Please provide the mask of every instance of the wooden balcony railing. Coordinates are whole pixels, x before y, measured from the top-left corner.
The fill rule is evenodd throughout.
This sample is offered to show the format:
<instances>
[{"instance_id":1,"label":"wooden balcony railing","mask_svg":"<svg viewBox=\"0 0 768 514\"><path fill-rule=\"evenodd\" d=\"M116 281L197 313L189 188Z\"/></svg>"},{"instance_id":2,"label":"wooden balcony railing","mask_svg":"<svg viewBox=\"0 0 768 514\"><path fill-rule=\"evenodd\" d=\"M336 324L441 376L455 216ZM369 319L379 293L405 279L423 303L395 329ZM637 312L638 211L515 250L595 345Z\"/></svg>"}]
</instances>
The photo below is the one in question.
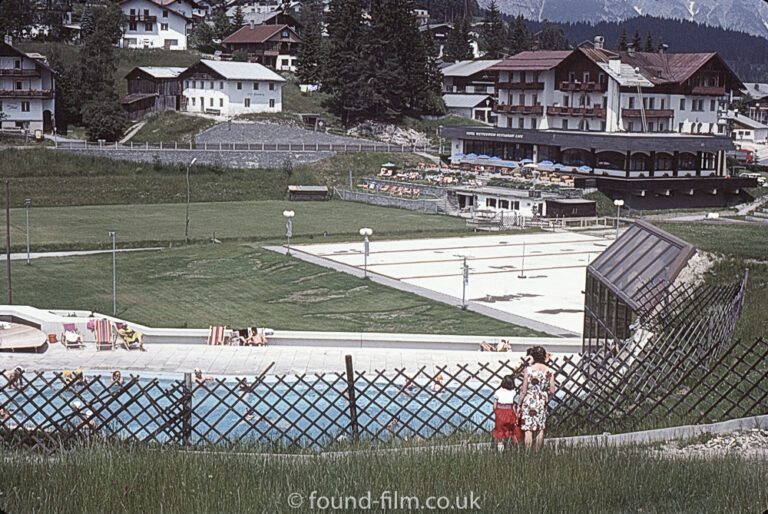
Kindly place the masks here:
<instances>
[{"instance_id":1,"label":"wooden balcony railing","mask_svg":"<svg viewBox=\"0 0 768 514\"><path fill-rule=\"evenodd\" d=\"M669 118L674 116L674 111L670 109L645 109L645 118ZM642 118L641 109L622 109L622 116L626 118Z\"/></svg>"},{"instance_id":2,"label":"wooden balcony railing","mask_svg":"<svg viewBox=\"0 0 768 514\"><path fill-rule=\"evenodd\" d=\"M9 68L4 69L0 69L0 76L23 77L40 77L41 73L38 69L29 69Z\"/></svg>"},{"instance_id":3,"label":"wooden balcony railing","mask_svg":"<svg viewBox=\"0 0 768 514\"><path fill-rule=\"evenodd\" d=\"M604 92L607 88L607 84L595 82L565 81L561 81L559 89L565 91L573 91L596 92Z\"/></svg>"},{"instance_id":4,"label":"wooden balcony railing","mask_svg":"<svg viewBox=\"0 0 768 514\"><path fill-rule=\"evenodd\" d=\"M598 117L605 117L606 113L604 108L598 106L588 107L573 107L551 106L547 106L547 114L550 115L573 116Z\"/></svg>"},{"instance_id":5,"label":"wooden balcony railing","mask_svg":"<svg viewBox=\"0 0 768 514\"><path fill-rule=\"evenodd\" d=\"M524 105L513 105L499 104L494 107L494 111L498 113L507 114L522 114L543 115L543 106L539 105L528 106Z\"/></svg>"},{"instance_id":6,"label":"wooden balcony railing","mask_svg":"<svg viewBox=\"0 0 768 514\"><path fill-rule=\"evenodd\" d=\"M54 97L54 90L0 90L0 98L20 98L43 99L48 99Z\"/></svg>"},{"instance_id":7,"label":"wooden balcony railing","mask_svg":"<svg viewBox=\"0 0 768 514\"><path fill-rule=\"evenodd\" d=\"M496 85L497 89L503 89L526 90L543 90L546 85L542 82L497 82Z\"/></svg>"},{"instance_id":8,"label":"wooden balcony railing","mask_svg":"<svg viewBox=\"0 0 768 514\"><path fill-rule=\"evenodd\" d=\"M695 86L690 89L690 94L697 95L719 96L723 96L726 94L726 90L724 86Z\"/></svg>"},{"instance_id":9,"label":"wooden balcony railing","mask_svg":"<svg viewBox=\"0 0 768 514\"><path fill-rule=\"evenodd\" d=\"M156 22L157 16L152 15L138 14L126 14L125 17L130 22L142 22L140 23L149 22Z\"/></svg>"}]
</instances>

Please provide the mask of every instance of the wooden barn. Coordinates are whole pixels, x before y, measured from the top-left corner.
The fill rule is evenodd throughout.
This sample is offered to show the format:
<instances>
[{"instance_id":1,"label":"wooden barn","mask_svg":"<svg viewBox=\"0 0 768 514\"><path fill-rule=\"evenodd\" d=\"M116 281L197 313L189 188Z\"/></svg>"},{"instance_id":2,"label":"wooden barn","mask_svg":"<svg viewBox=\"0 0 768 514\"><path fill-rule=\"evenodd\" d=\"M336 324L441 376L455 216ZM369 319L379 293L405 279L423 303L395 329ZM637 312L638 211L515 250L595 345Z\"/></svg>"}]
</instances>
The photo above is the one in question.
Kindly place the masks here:
<instances>
[{"instance_id":1,"label":"wooden barn","mask_svg":"<svg viewBox=\"0 0 768 514\"><path fill-rule=\"evenodd\" d=\"M126 75L127 85L127 95L120 101L130 120L137 120L149 114L171 110L179 110L181 94L181 82L177 76L186 69L181 67L136 67Z\"/></svg>"}]
</instances>

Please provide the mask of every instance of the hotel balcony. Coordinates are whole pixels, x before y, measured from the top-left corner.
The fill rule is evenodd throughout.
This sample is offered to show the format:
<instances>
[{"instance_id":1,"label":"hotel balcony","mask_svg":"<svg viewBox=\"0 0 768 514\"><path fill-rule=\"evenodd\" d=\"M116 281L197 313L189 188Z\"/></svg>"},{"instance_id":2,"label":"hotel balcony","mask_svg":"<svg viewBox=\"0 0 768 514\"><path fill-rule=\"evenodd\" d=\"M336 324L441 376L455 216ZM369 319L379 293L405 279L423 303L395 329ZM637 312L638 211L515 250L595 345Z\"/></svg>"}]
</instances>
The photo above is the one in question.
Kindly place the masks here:
<instances>
[{"instance_id":1,"label":"hotel balcony","mask_svg":"<svg viewBox=\"0 0 768 514\"><path fill-rule=\"evenodd\" d=\"M597 106L589 107L573 107L549 106L547 109L547 115L573 116L596 117L605 117L606 113L605 109Z\"/></svg>"},{"instance_id":2,"label":"hotel balcony","mask_svg":"<svg viewBox=\"0 0 768 514\"><path fill-rule=\"evenodd\" d=\"M19 77L39 77L42 75L38 69L28 69L10 68L5 69L0 69L0 76Z\"/></svg>"},{"instance_id":3,"label":"hotel balcony","mask_svg":"<svg viewBox=\"0 0 768 514\"><path fill-rule=\"evenodd\" d=\"M720 96L724 96L726 94L726 90L724 86L695 86L690 89L690 94L695 95Z\"/></svg>"},{"instance_id":4,"label":"hotel balcony","mask_svg":"<svg viewBox=\"0 0 768 514\"><path fill-rule=\"evenodd\" d=\"M496 82L496 89L528 90L543 90L546 85L542 82Z\"/></svg>"},{"instance_id":5,"label":"hotel balcony","mask_svg":"<svg viewBox=\"0 0 768 514\"><path fill-rule=\"evenodd\" d=\"M674 111L670 109L645 109L645 118L670 118L674 116ZM624 108L622 111L622 117L627 118L642 118L641 109L628 109Z\"/></svg>"},{"instance_id":6,"label":"hotel balcony","mask_svg":"<svg viewBox=\"0 0 768 514\"><path fill-rule=\"evenodd\" d=\"M18 98L41 99L49 99L54 98L54 90L0 90L0 98Z\"/></svg>"},{"instance_id":7,"label":"hotel balcony","mask_svg":"<svg viewBox=\"0 0 768 514\"><path fill-rule=\"evenodd\" d=\"M605 92L607 88L607 84L603 84L597 82L561 81L559 89L563 91L572 91L595 92Z\"/></svg>"},{"instance_id":8,"label":"hotel balcony","mask_svg":"<svg viewBox=\"0 0 768 514\"><path fill-rule=\"evenodd\" d=\"M125 17L129 22L156 22L157 16L152 15L138 14L126 14Z\"/></svg>"},{"instance_id":9,"label":"hotel balcony","mask_svg":"<svg viewBox=\"0 0 768 514\"><path fill-rule=\"evenodd\" d=\"M507 114L518 114L543 115L543 106L539 105L534 105L530 106L524 105L515 105L497 104L493 110L498 113Z\"/></svg>"}]
</instances>

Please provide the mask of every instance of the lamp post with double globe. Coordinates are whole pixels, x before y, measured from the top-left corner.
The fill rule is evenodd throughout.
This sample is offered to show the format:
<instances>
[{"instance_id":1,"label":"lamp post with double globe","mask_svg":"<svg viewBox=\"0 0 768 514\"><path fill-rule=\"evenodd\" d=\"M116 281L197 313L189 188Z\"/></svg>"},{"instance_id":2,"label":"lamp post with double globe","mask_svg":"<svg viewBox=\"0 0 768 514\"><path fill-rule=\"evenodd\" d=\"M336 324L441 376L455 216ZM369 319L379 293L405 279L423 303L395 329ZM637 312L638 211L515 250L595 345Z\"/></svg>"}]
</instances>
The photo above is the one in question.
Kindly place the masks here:
<instances>
[{"instance_id":1,"label":"lamp post with double globe","mask_svg":"<svg viewBox=\"0 0 768 514\"><path fill-rule=\"evenodd\" d=\"M614 200L614 205L618 206L617 207L616 228L616 239L618 239L619 235L620 214L620 210L621 208L624 204L624 200L620 199L616 199L618 200Z\"/></svg>"},{"instance_id":2,"label":"lamp post with double globe","mask_svg":"<svg viewBox=\"0 0 768 514\"><path fill-rule=\"evenodd\" d=\"M364 237L364 278L368 278L367 271L367 261L369 254L369 236L372 235L373 231L371 228L361 228L359 231L360 235Z\"/></svg>"},{"instance_id":3,"label":"lamp post with double globe","mask_svg":"<svg viewBox=\"0 0 768 514\"><path fill-rule=\"evenodd\" d=\"M290 239L292 236L292 219L295 215L295 211L290 210L283 211L283 215L286 219L286 228L287 246L287 250L286 255L290 255Z\"/></svg>"}]
</instances>

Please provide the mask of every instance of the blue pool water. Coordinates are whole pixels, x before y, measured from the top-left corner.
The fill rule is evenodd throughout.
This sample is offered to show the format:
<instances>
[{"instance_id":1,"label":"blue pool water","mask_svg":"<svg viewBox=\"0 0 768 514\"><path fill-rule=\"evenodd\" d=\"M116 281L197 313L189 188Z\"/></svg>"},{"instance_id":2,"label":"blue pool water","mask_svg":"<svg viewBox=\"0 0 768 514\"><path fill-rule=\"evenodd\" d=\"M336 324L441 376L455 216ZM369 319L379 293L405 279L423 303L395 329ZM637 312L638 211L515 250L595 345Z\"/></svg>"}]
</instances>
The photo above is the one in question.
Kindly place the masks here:
<instances>
[{"instance_id":1,"label":"blue pool water","mask_svg":"<svg viewBox=\"0 0 768 514\"><path fill-rule=\"evenodd\" d=\"M55 376L48 372L19 391L5 389L0 395L0 400L13 412L10 422L49 430L67 426L74 417L74 402L79 401L89 410L99 432L126 439L157 442L180 441L185 433L193 443L231 443L253 440L310 445L322 445L352 436L349 400L346 391L346 382L331 374L319 377L289 378L267 377L250 391L241 391L233 378L203 386L193 386L190 417L183 417L183 375L157 373L155 377L143 376L122 391L116 385L108 389L109 375L104 375L89 388L63 387L61 380L55 380L55 389L43 384ZM458 431L490 431L493 427L492 404L493 390L478 381L449 381L442 392L436 393L430 390L427 380L416 380L411 394L404 393L401 385L357 379L355 386L359 433L362 439L423 438ZM182 432L188 419L191 433Z\"/></svg>"}]
</instances>

